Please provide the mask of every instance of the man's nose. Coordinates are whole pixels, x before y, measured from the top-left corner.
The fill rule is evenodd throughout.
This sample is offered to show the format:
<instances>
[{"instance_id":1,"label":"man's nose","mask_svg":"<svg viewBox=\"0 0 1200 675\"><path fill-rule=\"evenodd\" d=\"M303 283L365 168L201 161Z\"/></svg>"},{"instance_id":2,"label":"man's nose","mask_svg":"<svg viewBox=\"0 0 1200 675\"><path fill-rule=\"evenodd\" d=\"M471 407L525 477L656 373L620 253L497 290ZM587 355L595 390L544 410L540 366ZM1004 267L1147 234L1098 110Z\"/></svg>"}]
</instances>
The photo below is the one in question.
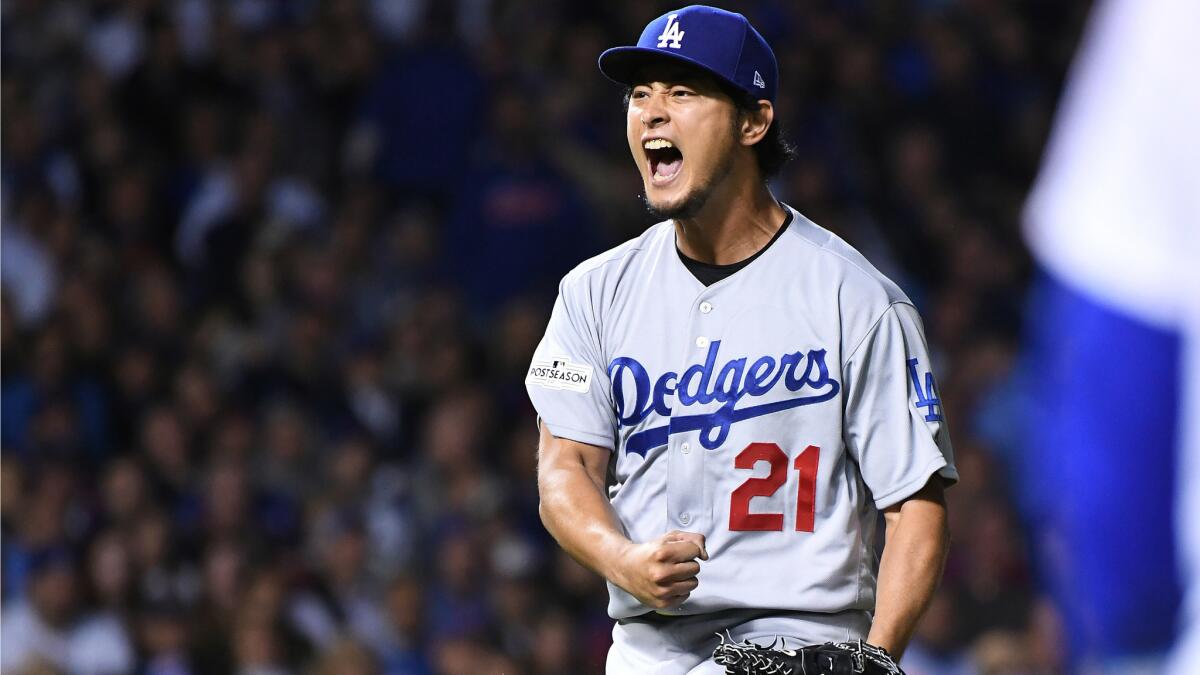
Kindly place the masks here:
<instances>
[{"instance_id":1,"label":"man's nose","mask_svg":"<svg viewBox=\"0 0 1200 675\"><path fill-rule=\"evenodd\" d=\"M657 96L651 95L646 98L643 104L640 119L644 126L651 129L655 128L669 121L669 116L661 99Z\"/></svg>"}]
</instances>

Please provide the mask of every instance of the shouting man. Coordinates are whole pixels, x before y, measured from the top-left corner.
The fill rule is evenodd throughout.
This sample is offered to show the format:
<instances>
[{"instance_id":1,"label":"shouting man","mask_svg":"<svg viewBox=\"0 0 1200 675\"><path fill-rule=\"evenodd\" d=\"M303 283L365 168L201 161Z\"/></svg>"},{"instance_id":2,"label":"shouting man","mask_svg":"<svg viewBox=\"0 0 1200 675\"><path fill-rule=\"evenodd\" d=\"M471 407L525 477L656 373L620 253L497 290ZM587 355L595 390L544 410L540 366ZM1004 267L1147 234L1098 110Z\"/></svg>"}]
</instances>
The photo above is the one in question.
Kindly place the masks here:
<instances>
[{"instance_id":1,"label":"shouting man","mask_svg":"<svg viewBox=\"0 0 1200 675\"><path fill-rule=\"evenodd\" d=\"M608 580L614 642L607 661L608 673L766 672L898 672L895 664L939 581L948 545L943 487L958 478L918 313L904 293L845 242L773 197L766 182L790 155L775 122L778 69L772 49L742 15L691 5L651 21L635 46L609 49L598 60L603 74L626 87L626 139L643 180L647 207L663 220L639 237L579 265L566 276L525 383L540 419L539 482L542 521L567 553ZM887 542L878 555L880 513Z\"/></svg>"}]
</instances>

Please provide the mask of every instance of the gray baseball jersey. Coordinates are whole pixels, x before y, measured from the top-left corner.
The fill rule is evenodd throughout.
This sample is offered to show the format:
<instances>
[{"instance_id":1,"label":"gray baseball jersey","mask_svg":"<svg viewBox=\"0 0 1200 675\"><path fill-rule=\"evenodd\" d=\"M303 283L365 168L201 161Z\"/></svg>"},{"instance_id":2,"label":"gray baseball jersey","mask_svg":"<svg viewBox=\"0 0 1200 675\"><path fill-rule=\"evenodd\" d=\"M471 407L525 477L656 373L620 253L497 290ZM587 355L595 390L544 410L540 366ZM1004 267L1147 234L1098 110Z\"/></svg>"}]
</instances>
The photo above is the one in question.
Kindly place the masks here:
<instances>
[{"instance_id":1,"label":"gray baseball jersey","mask_svg":"<svg viewBox=\"0 0 1200 675\"><path fill-rule=\"evenodd\" d=\"M673 222L658 223L641 236L579 265L564 278L544 337L537 349L526 379L527 390L541 420L554 436L611 449L608 496L630 540L646 542L674 529L704 533L710 560L701 564L698 587L676 613L693 614L745 607L822 612L874 609L876 512L917 492L935 472L952 482L958 478L919 316L905 294L844 241L794 212L790 228L748 266L706 288L687 270L677 254ZM610 582L609 615L618 620L651 610Z\"/></svg>"}]
</instances>

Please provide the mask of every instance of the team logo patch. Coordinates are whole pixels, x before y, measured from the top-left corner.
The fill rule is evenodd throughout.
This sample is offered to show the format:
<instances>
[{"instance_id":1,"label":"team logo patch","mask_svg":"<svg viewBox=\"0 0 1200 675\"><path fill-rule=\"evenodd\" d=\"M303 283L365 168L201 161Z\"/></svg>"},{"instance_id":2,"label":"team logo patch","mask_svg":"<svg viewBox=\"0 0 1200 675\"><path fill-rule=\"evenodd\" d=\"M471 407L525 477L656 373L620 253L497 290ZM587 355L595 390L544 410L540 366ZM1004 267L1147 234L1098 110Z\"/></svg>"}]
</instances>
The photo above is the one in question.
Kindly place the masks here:
<instances>
[{"instance_id":1,"label":"team logo patch","mask_svg":"<svg viewBox=\"0 0 1200 675\"><path fill-rule=\"evenodd\" d=\"M933 376L931 372L925 370L923 381L918 371L918 358L912 358L907 360L909 375L917 397L915 404L918 408L924 408L926 412L924 420L931 422L943 422L942 407Z\"/></svg>"},{"instance_id":2,"label":"team logo patch","mask_svg":"<svg viewBox=\"0 0 1200 675\"><path fill-rule=\"evenodd\" d=\"M675 49L680 49L682 40L684 36L684 31L680 30L680 26L677 20L677 14L670 14L664 32L658 36L657 47L662 48L667 47Z\"/></svg>"},{"instance_id":3,"label":"team logo patch","mask_svg":"<svg viewBox=\"0 0 1200 675\"><path fill-rule=\"evenodd\" d=\"M535 385L550 389L564 390L585 393L589 391L593 373L593 368L587 364L573 363L565 356L560 356L549 360L535 360L530 367L525 381L526 385Z\"/></svg>"}]
</instances>

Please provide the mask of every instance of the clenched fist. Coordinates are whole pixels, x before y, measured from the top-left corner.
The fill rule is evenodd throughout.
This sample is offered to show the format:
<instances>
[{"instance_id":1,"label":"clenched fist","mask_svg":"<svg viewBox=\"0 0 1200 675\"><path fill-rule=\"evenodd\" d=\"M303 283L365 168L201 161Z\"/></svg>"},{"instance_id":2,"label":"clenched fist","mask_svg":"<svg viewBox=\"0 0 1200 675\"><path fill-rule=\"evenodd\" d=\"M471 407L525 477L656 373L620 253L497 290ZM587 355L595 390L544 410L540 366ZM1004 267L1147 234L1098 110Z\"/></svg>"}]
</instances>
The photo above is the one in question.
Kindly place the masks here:
<instances>
[{"instance_id":1,"label":"clenched fist","mask_svg":"<svg viewBox=\"0 0 1200 675\"><path fill-rule=\"evenodd\" d=\"M619 557L614 568L612 582L628 592L644 604L655 609L663 609L677 607L686 600L698 584L697 575L700 569L699 560L708 560L704 535L690 532L671 531L652 541L630 545Z\"/></svg>"}]
</instances>

